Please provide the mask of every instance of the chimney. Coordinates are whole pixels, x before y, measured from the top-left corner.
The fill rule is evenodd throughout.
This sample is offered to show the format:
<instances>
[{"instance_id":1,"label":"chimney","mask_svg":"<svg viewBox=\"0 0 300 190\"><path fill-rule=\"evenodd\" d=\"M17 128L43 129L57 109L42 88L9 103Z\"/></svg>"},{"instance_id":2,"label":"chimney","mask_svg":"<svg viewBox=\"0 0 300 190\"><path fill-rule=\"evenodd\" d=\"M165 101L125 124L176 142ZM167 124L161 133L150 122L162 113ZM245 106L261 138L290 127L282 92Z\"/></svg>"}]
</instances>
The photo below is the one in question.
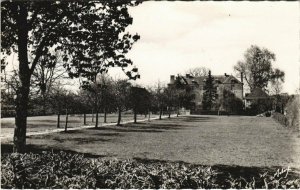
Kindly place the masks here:
<instances>
[{"instance_id":1,"label":"chimney","mask_svg":"<svg viewBox=\"0 0 300 190\"><path fill-rule=\"evenodd\" d=\"M175 82L175 75L171 75L170 78L170 84L174 84Z\"/></svg>"}]
</instances>

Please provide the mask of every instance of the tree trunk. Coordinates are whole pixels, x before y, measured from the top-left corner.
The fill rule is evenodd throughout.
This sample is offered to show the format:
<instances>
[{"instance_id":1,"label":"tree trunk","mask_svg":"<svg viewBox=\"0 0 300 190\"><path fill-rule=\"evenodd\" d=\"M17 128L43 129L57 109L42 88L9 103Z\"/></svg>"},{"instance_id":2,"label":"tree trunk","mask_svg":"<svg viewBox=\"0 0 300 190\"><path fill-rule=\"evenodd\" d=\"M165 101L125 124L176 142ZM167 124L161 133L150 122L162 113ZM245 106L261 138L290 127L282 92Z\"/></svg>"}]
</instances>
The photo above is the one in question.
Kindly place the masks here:
<instances>
[{"instance_id":1,"label":"tree trunk","mask_svg":"<svg viewBox=\"0 0 300 190\"><path fill-rule=\"evenodd\" d=\"M163 119L162 118L162 108L161 106L159 116L159 120Z\"/></svg>"},{"instance_id":2,"label":"tree trunk","mask_svg":"<svg viewBox=\"0 0 300 190\"><path fill-rule=\"evenodd\" d=\"M148 120L150 123L150 110L148 108Z\"/></svg>"},{"instance_id":3,"label":"tree trunk","mask_svg":"<svg viewBox=\"0 0 300 190\"><path fill-rule=\"evenodd\" d=\"M95 128L98 128L98 110L96 110L96 119Z\"/></svg>"},{"instance_id":4,"label":"tree trunk","mask_svg":"<svg viewBox=\"0 0 300 190\"><path fill-rule=\"evenodd\" d=\"M121 120L121 109L119 107L118 112L118 118L117 125L120 126Z\"/></svg>"},{"instance_id":5,"label":"tree trunk","mask_svg":"<svg viewBox=\"0 0 300 190\"><path fill-rule=\"evenodd\" d=\"M86 125L86 113L84 113L84 125Z\"/></svg>"},{"instance_id":6,"label":"tree trunk","mask_svg":"<svg viewBox=\"0 0 300 190\"><path fill-rule=\"evenodd\" d=\"M19 153L25 152L26 142L26 136L27 120L28 108L29 96L30 84L31 72L29 68L28 63L27 47L28 37L27 18L28 12L24 4L18 4L15 8L19 15L17 15L16 24L17 28L18 44L19 71L20 86L17 91L16 106L16 110L15 125L13 143L14 143L13 148L14 152L21 152ZM17 6L19 6L19 11L17 7Z\"/></svg>"},{"instance_id":7,"label":"tree trunk","mask_svg":"<svg viewBox=\"0 0 300 190\"><path fill-rule=\"evenodd\" d=\"M25 152L26 142L26 138L27 118L27 114L29 95L29 87L23 86L19 88L20 93L19 91L17 95L16 105L16 109L15 126L16 124L14 131L14 152L24 153Z\"/></svg>"},{"instance_id":8,"label":"tree trunk","mask_svg":"<svg viewBox=\"0 0 300 190\"><path fill-rule=\"evenodd\" d=\"M65 133L67 131L68 121L68 109L66 109L66 115L65 128Z\"/></svg>"},{"instance_id":9,"label":"tree trunk","mask_svg":"<svg viewBox=\"0 0 300 190\"><path fill-rule=\"evenodd\" d=\"M169 119L171 115L171 111L169 107L168 108L168 117Z\"/></svg>"},{"instance_id":10,"label":"tree trunk","mask_svg":"<svg viewBox=\"0 0 300 190\"><path fill-rule=\"evenodd\" d=\"M94 121L94 112L92 108L92 124Z\"/></svg>"},{"instance_id":11,"label":"tree trunk","mask_svg":"<svg viewBox=\"0 0 300 190\"><path fill-rule=\"evenodd\" d=\"M178 105L177 114L177 118L179 115L179 111L180 107Z\"/></svg>"},{"instance_id":12,"label":"tree trunk","mask_svg":"<svg viewBox=\"0 0 300 190\"><path fill-rule=\"evenodd\" d=\"M60 112L58 112L57 119L57 128L60 128Z\"/></svg>"},{"instance_id":13,"label":"tree trunk","mask_svg":"<svg viewBox=\"0 0 300 190\"><path fill-rule=\"evenodd\" d=\"M135 110L134 113L134 123L137 123L137 114Z\"/></svg>"},{"instance_id":14,"label":"tree trunk","mask_svg":"<svg viewBox=\"0 0 300 190\"><path fill-rule=\"evenodd\" d=\"M104 123L107 123L107 112L105 108L104 111Z\"/></svg>"}]
</instances>

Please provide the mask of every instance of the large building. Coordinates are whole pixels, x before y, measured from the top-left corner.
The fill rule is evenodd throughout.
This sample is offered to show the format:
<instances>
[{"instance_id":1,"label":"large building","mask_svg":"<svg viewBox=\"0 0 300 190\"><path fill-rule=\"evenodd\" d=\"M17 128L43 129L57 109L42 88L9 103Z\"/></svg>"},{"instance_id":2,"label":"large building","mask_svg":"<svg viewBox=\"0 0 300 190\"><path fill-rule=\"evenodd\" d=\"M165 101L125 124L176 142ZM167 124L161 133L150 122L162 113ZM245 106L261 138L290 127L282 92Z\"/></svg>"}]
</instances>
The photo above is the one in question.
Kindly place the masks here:
<instances>
[{"instance_id":1,"label":"large building","mask_svg":"<svg viewBox=\"0 0 300 190\"><path fill-rule=\"evenodd\" d=\"M224 93L227 89L227 92L231 92L235 97L235 98L239 99L243 102L243 82L240 81L235 77L231 75L227 75L226 73L223 75L215 75L211 76L214 78L216 89L217 87L217 102L219 106L214 108L214 110L225 111L223 97L224 99ZM186 76L181 76L182 80L192 88L192 92L194 95L194 107L192 111L196 111L202 110L202 103L204 91L204 87L207 76L193 77L187 74ZM175 76L171 74L170 79L170 85L174 84L175 80Z\"/></svg>"}]
</instances>

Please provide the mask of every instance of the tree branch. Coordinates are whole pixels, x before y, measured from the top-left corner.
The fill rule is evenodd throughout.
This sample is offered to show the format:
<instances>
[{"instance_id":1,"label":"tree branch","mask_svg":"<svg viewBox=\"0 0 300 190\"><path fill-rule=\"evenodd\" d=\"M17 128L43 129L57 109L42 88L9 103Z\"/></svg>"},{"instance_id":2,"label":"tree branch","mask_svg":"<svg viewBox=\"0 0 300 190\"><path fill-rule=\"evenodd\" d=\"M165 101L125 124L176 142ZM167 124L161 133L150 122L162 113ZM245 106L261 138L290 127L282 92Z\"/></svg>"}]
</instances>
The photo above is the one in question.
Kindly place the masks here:
<instances>
[{"instance_id":1,"label":"tree branch","mask_svg":"<svg viewBox=\"0 0 300 190\"><path fill-rule=\"evenodd\" d=\"M32 63L32 65L30 69L30 71L32 74L37 64L39 59L42 54L42 49L43 51L44 45L46 40L45 39L46 37L44 36L39 45L36 51L36 55Z\"/></svg>"}]
</instances>

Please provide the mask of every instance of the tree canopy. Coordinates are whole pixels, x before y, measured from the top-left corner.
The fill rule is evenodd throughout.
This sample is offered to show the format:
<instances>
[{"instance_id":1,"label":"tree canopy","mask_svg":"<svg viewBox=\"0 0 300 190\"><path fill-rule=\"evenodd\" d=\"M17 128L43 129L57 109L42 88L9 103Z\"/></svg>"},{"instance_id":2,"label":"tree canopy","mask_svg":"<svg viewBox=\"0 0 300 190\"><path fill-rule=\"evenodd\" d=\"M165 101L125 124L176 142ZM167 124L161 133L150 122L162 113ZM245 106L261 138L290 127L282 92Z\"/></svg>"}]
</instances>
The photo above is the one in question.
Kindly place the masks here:
<instances>
[{"instance_id":1,"label":"tree canopy","mask_svg":"<svg viewBox=\"0 0 300 190\"><path fill-rule=\"evenodd\" d=\"M261 48L255 45L253 45L248 49L247 49L244 55L244 60L239 62L234 66L234 70L240 72L238 73L243 73L245 79L247 83L250 88L250 90L257 88L264 89L266 89L269 83L270 82L274 80L279 80L284 81L284 72L276 68L273 68L272 64L276 59L275 54L267 49L265 48Z\"/></svg>"}]
</instances>

